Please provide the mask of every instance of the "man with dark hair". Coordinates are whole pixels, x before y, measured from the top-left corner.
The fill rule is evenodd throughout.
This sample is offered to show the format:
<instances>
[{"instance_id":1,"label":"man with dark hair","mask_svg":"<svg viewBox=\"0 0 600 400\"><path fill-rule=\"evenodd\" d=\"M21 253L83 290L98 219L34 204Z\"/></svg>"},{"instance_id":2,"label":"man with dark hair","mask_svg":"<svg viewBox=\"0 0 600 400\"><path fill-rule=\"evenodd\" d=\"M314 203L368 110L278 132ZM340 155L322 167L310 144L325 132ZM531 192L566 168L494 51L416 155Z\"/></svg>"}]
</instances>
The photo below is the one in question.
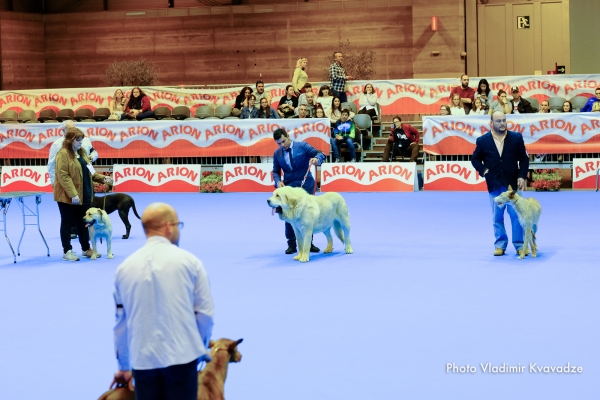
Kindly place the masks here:
<instances>
[{"instance_id":1,"label":"man with dark hair","mask_svg":"<svg viewBox=\"0 0 600 400\"><path fill-rule=\"evenodd\" d=\"M272 102L272 97L269 93L265 91L265 86L263 81L259 79L256 83L256 87L255 98L256 98L255 103L255 108L260 109L260 102L262 98L266 98L268 102L269 106Z\"/></svg>"},{"instance_id":2,"label":"man with dark hair","mask_svg":"<svg viewBox=\"0 0 600 400\"><path fill-rule=\"evenodd\" d=\"M468 114L472 106L474 99L475 93L475 89L469 87L469 77L467 74L463 74L460 79L461 83L461 86L456 86L451 90L449 98L451 104L454 94L458 94L463 104L465 110L465 114Z\"/></svg>"},{"instance_id":3,"label":"man with dark hair","mask_svg":"<svg viewBox=\"0 0 600 400\"><path fill-rule=\"evenodd\" d=\"M420 138L419 131L410 125L408 124L402 124L400 116L394 116L392 125L390 127L390 136L386 145L382 158L384 162L391 161L395 154L410 155L410 162L416 162L419 152L419 142ZM390 159L390 153L392 156Z\"/></svg>"},{"instance_id":4,"label":"man with dark hair","mask_svg":"<svg viewBox=\"0 0 600 400\"><path fill-rule=\"evenodd\" d=\"M523 246L523 230L519 222L518 217L513 207L505 205L499 206L494 202L494 198L508 189L508 185L520 191L525 187L529 163L529 158L526 151L522 135L517 132L508 131L506 127L506 117L503 112L497 111L491 115L492 125L492 130L477 138L475 150L472 157L472 165L486 181L492 210L495 241L495 247L494 256L501 256L505 254L508 239L504 224L504 210L507 210L511 220L512 230L512 242L519 255Z\"/></svg>"},{"instance_id":5,"label":"man with dark hair","mask_svg":"<svg viewBox=\"0 0 600 400\"><path fill-rule=\"evenodd\" d=\"M584 107L581 108L580 112L591 112L593 107L594 103L600 101L600 87L597 87L595 91L595 97L591 97L584 106Z\"/></svg>"},{"instance_id":6,"label":"man with dark hair","mask_svg":"<svg viewBox=\"0 0 600 400\"><path fill-rule=\"evenodd\" d=\"M512 86L511 90L513 98L510 102L513 114L534 113L533 109L529 101L521 97L520 90L518 86Z\"/></svg>"},{"instance_id":7,"label":"man with dark hair","mask_svg":"<svg viewBox=\"0 0 600 400\"><path fill-rule=\"evenodd\" d=\"M346 80L353 79L353 77L346 74L345 70L342 65L343 59L343 54L337 50L333 55L334 59L334 63L329 68L331 87L333 96L336 96L340 98L341 103L347 102L347 97L345 89Z\"/></svg>"},{"instance_id":8,"label":"man with dark hair","mask_svg":"<svg viewBox=\"0 0 600 400\"><path fill-rule=\"evenodd\" d=\"M301 187L309 194L315 194L315 181L309 169L309 165L320 165L325 159L325 155L308 144L304 142L300 142L292 141L287 132L283 129L278 129L273 132L273 137L279 148L274 152L273 161L273 174L275 189L286 186L297 187ZM297 246L295 233L291 225L285 222L285 233L288 244L288 249L284 252L287 254L292 254L297 252ZM310 252L318 252L321 250L311 243L311 247ZM285 173L282 182L281 178L281 172Z\"/></svg>"}]
</instances>

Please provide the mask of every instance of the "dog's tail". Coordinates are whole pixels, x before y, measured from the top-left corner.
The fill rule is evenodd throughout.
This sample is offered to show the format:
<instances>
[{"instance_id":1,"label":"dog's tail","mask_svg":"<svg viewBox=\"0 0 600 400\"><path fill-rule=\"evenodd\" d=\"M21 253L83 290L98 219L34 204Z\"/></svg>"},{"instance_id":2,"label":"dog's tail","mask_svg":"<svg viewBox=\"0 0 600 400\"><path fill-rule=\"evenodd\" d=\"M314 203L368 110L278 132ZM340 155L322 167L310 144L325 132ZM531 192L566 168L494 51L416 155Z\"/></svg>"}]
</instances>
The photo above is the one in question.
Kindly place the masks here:
<instances>
[{"instance_id":1,"label":"dog's tail","mask_svg":"<svg viewBox=\"0 0 600 400\"><path fill-rule=\"evenodd\" d=\"M340 221L334 220L334 231L336 235L342 243L345 243L344 234L343 230L342 229Z\"/></svg>"},{"instance_id":2,"label":"dog's tail","mask_svg":"<svg viewBox=\"0 0 600 400\"><path fill-rule=\"evenodd\" d=\"M134 198L130 198L131 205L134 213L137 218L140 219L142 218L138 215L135 205L135 203L133 199Z\"/></svg>"}]
</instances>

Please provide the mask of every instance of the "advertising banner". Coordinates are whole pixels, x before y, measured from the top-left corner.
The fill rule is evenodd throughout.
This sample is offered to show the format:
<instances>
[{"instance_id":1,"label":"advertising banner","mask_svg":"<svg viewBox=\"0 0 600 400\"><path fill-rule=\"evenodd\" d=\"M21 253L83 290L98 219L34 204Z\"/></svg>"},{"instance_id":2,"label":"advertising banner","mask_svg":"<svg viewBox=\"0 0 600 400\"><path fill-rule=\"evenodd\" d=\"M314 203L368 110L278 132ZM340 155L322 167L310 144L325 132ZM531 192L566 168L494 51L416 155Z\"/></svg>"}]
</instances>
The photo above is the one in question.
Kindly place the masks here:
<instances>
[{"instance_id":1,"label":"advertising banner","mask_svg":"<svg viewBox=\"0 0 600 400\"><path fill-rule=\"evenodd\" d=\"M434 162L426 161L424 167L424 190L453 191L487 191L487 187L485 182L485 178L480 177L476 170L473 167L470 161L456 161Z\"/></svg>"},{"instance_id":2,"label":"advertising banner","mask_svg":"<svg viewBox=\"0 0 600 400\"><path fill-rule=\"evenodd\" d=\"M388 163L381 162L377 163L325 163L321 165L321 192L388 192L413 191L418 190L416 170L416 163L407 162L403 163Z\"/></svg>"},{"instance_id":3,"label":"advertising banner","mask_svg":"<svg viewBox=\"0 0 600 400\"><path fill-rule=\"evenodd\" d=\"M223 164L223 192L271 192L275 190L272 172L273 168L273 163L260 163L256 164Z\"/></svg>"},{"instance_id":4,"label":"advertising banner","mask_svg":"<svg viewBox=\"0 0 600 400\"><path fill-rule=\"evenodd\" d=\"M573 189L596 189L596 180L597 170L600 169L600 158L573 158Z\"/></svg>"},{"instance_id":5,"label":"advertising banner","mask_svg":"<svg viewBox=\"0 0 600 400\"><path fill-rule=\"evenodd\" d=\"M4 193L9 192L22 191L45 192L54 192L50 181L50 177L46 166L3 166L1 176L1 187L0 191Z\"/></svg>"},{"instance_id":6,"label":"advertising banner","mask_svg":"<svg viewBox=\"0 0 600 400\"><path fill-rule=\"evenodd\" d=\"M197 193L200 191L201 169L201 165L181 165L164 164L160 165L113 165L114 192L193 192Z\"/></svg>"}]
</instances>

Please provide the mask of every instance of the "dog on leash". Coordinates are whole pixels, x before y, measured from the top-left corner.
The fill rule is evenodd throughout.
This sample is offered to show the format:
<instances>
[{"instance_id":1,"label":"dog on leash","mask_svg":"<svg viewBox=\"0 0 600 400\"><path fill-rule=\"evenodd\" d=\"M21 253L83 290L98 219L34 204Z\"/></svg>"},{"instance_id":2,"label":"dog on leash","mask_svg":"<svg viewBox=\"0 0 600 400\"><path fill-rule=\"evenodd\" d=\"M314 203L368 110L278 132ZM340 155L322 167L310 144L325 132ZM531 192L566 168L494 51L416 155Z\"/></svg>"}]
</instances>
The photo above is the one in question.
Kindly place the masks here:
<instances>
[{"instance_id":1,"label":"dog on leash","mask_svg":"<svg viewBox=\"0 0 600 400\"><path fill-rule=\"evenodd\" d=\"M524 233L524 242L519 259L523 259L528 252L528 246L531 250L531 256L535 258L537 254L537 248L535 234L542 209L540 203L534 198L524 198L518 195L516 191L509 185L508 190L493 199L500 207L511 202L517 214L519 222L523 229Z\"/></svg>"},{"instance_id":2,"label":"dog on leash","mask_svg":"<svg viewBox=\"0 0 600 400\"><path fill-rule=\"evenodd\" d=\"M117 210L121 219L125 225L126 229L126 234L121 237L127 240L130 234L131 225L128 219L129 210L132 208L135 215L138 219L141 219L136 210L134 199L129 195L122 193L114 193L103 196L96 197L95 195L91 206L104 210L108 215Z\"/></svg>"},{"instance_id":3,"label":"dog on leash","mask_svg":"<svg viewBox=\"0 0 600 400\"><path fill-rule=\"evenodd\" d=\"M272 213L277 213L280 219L291 224L298 242L299 254L293 258L302 262L308 262L313 233L323 232L327 238L327 246L323 253L331 253L333 249L333 243L331 229L333 227L336 235L345 246L345 251L348 255L353 253L350 238L350 220L348 208L342 196L338 193L330 192L317 196L310 195L302 188L284 186L275 190L272 197L267 200L268 204L272 209Z\"/></svg>"},{"instance_id":4,"label":"dog on leash","mask_svg":"<svg viewBox=\"0 0 600 400\"><path fill-rule=\"evenodd\" d=\"M204 369L198 373L198 391L197 400L224 400L224 384L226 379L229 363L236 363L241 361L242 356L236 347L244 340L242 339L235 341L223 338L216 341L210 341L209 347L211 350L211 361L207 363ZM135 400L134 392L129 389L127 382L114 380L112 384L118 387L109 390L100 396L99 400Z\"/></svg>"},{"instance_id":5,"label":"dog on leash","mask_svg":"<svg viewBox=\"0 0 600 400\"><path fill-rule=\"evenodd\" d=\"M112 230L111 221L107 213L99 208L91 207L87 211L83 219L86 223L86 225L89 229L89 235L92 240L92 245L93 253L90 259L94 260L100 256L97 250L97 239L105 238L107 243L107 251L109 260L114 258L111 248Z\"/></svg>"}]
</instances>

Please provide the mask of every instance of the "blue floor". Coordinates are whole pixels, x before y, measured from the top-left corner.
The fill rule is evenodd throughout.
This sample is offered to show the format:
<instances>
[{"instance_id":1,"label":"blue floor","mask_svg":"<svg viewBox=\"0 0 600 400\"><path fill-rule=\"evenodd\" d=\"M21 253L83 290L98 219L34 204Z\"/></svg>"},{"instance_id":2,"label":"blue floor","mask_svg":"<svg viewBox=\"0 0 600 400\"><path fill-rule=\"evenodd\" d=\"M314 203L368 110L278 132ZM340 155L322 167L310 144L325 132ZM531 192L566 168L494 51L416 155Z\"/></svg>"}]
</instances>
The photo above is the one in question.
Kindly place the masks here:
<instances>
[{"instance_id":1,"label":"blue floor","mask_svg":"<svg viewBox=\"0 0 600 400\"><path fill-rule=\"evenodd\" d=\"M504 257L493 257L493 234L487 193L412 193L344 194L351 212L353 255L343 254L343 246L334 237L334 253L313 255L309 264L300 264L285 253L284 223L272 215L264 194L134 194L139 212L156 199L174 205L185 224L180 245L196 254L204 263L211 280L216 309L214 337L245 338L239 348L244 360L230 367L225 389L227 400L386 399L596 399L600 390L600 322L599 259L600 193L570 192L524 194L537 197L543 207L537 238L539 258L518 260L511 246ZM116 369L112 341L114 310L112 295L113 274L119 263L145 242L140 222L130 213L133 226L131 239L120 239L125 230L117 214L113 214L115 260L106 259L105 244L100 247L103 257L96 261L62 262L57 207L49 194L41 204L42 229L52 252L50 259L37 232L28 226L18 263L14 265L6 242L0 244L0 399L96 399L108 386ZM542 366L583 366L582 374L529 373L530 362ZM21 229L20 210L13 204L9 212L9 234L16 248ZM524 373L500 374L482 373L481 364L526 366ZM476 373L446 373L447 364L476 366ZM315 235L315 244L323 249L326 242L324 235Z\"/></svg>"}]
</instances>

